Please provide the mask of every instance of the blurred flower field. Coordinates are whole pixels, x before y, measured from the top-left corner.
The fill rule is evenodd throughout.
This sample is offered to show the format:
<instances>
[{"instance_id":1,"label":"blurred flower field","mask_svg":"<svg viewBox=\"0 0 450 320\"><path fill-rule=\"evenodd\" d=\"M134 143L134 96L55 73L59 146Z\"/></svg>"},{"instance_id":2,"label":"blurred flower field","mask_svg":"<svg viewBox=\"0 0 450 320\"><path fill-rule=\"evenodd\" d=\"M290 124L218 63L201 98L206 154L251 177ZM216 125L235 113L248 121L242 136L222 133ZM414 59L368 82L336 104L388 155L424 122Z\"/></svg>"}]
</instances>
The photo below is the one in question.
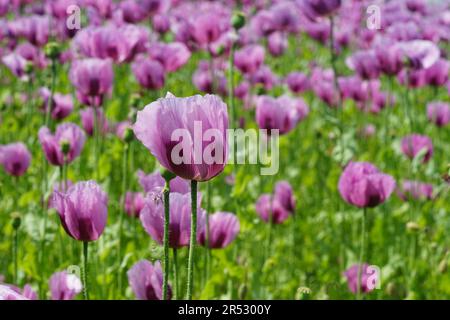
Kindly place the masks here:
<instances>
[{"instance_id":1,"label":"blurred flower field","mask_svg":"<svg viewBox=\"0 0 450 320\"><path fill-rule=\"evenodd\" d=\"M191 1L169 0L0 0L0 300L137 299L141 300L186 299L450 299L450 225L450 88L449 71L450 1L413 0L255 0Z\"/></svg>"}]
</instances>

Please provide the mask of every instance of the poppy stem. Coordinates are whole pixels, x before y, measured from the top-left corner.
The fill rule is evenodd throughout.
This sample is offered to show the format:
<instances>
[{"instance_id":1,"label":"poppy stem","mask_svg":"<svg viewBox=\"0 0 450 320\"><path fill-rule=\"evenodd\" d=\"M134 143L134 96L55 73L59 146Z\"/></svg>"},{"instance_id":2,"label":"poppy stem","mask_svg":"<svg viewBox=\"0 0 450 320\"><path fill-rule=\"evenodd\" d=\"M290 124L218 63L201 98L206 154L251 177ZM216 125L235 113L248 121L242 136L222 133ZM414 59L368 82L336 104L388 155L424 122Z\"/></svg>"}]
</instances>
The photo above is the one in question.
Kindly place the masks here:
<instances>
[{"instance_id":1,"label":"poppy stem","mask_svg":"<svg viewBox=\"0 0 450 320\"><path fill-rule=\"evenodd\" d=\"M205 274L206 282L209 277L210 263L211 251L209 243L210 241L209 219L209 217L211 210L211 184L209 180L207 183L207 199L206 216L206 220L205 245L206 249L205 262Z\"/></svg>"},{"instance_id":2,"label":"poppy stem","mask_svg":"<svg viewBox=\"0 0 450 320\"><path fill-rule=\"evenodd\" d=\"M362 267L364 256L365 240L366 224L367 208L363 208L363 213L362 217L361 230L360 251L358 268L357 279L357 293L356 297L358 301L359 300L361 299L361 290L362 282L361 284L362 276Z\"/></svg>"},{"instance_id":3,"label":"poppy stem","mask_svg":"<svg viewBox=\"0 0 450 320\"><path fill-rule=\"evenodd\" d=\"M233 41L231 47L230 55L229 60L229 86L228 90L229 92L228 99L229 99L228 103L230 107L231 115L231 123L230 127L233 129L237 129L237 122L236 117L237 119L235 104L235 100L234 96L235 90L234 67L234 57L236 46L235 41ZM237 146L236 139L233 139L233 172L236 179L237 172Z\"/></svg>"},{"instance_id":4,"label":"poppy stem","mask_svg":"<svg viewBox=\"0 0 450 320\"><path fill-rule=\"evenodd\" d=\"M128 179L127 175L128 171L128 149L129 151L128 143L125 143L123 152L122 173L122 199L121 208L125 211L126 192ZM126 213L124 211L120 213L119 222L119 231L118 266L119 273L118 278L118 282L119 294L123 293L122 292L122 270L121 266L122 260L123 233L123 225L124 217Z\"/></svg>"},{"instance_id":5,"label":"poppy stem","mask_svg":"<svg viewBox=\"0 0 450 320\"><path fill-rule=\"evenodd\" d=\"M178 272L178 261L177 248L173 248L173 252L174 270L174 299L177 300L178 298L179 289Z\"/></svg>"},{"instance_id":6,"label":"poppy stem","mask_svg":"<svg viewBox=\"0 0 450 320\"><path fill-rule=\"evenodd\" d=\"M93 134L94 136L94 157L95 155L93 169L95 172L96 179L98 180L99 176L98 169L98 165L99 143L99 127L97 110L95 106L91 108L93 108L94 118Z\"/></svg>"},{"instance_id":7,"label":"poppy stem","mask_svg":"<svg viewBox=\"0 0 450 320\"><path fill-rule=\"evenodd\" d=\"M338 114L338 119L340 135L340 141L341 165L345 164L344 163L344 140L343 133L344 135L343 118L343 107L339 90L338 77L336 62L336 56L334 48L335 28L335 24L334 17L330 15L330 43L329 45L331 66L333 71L333 84L336 96L337 101L336 110Z\"/></svg>"},{"instance_id":8,"label":"poppy stem","mask_svg":"<svg viewBox=\"0 0 450 320\"><path fill-rule=\"evenodd\" d=\"M83 241L83 270L82 274L83 288L83 294L84 300L89 300L88 287L88 283L87 285L88 279L88 243L87 241Z\"/></svg>"},{"instance_id":9,"label":"poppy stem","mask_svg":"<svg viewBox=\"0 0 450 320\"><path fill-rule=\"evenodd\" d=\"M169 266L169 238L170 216L170 181L171 180L167 179L165 185L163 193L164 199L164 237L163 241L164 251L164 264L163 287L163 300L169 300L168 294L168 290Z\"/></svg>"},{"instance_id":10,"label":"poppy stem","mask_svg":"<svg viewBox=\"0 0 450 320\"><path fill-rule=\"evenodd\" d=\"M18 228L14 228L13 235L13 256L14 274L14 284L18 285L17 284L18 278Z\"/></svg>"},{"instance_id":11,"label":"poppy stem","mask_svg":"<svg viewBox=\"0 0 450 320\"><path fill-rule=\"evenodd\" d=\"M193 270L194 254L196 237L197 229L197 181L193 180L191 182L191 215L190 238L189 247L188 264L188 268L187 291L187 297L186 295L187 300L192 300L193 276Z\"/></svg>"},{"instance_id":12,"label":"poppy stem","mask_svg":"<svg viewBox=\"0 0 450 320\"><path fill-rule=\"evenodd\" d=\"M52 58L51 61L51 80L50 97L47 104L45 112L45 126L48 127L50 123L50 119L51 111L52 110L54 101L53 102L56 84L56 62L54 58Z\"/></svg>"}]
</instances>

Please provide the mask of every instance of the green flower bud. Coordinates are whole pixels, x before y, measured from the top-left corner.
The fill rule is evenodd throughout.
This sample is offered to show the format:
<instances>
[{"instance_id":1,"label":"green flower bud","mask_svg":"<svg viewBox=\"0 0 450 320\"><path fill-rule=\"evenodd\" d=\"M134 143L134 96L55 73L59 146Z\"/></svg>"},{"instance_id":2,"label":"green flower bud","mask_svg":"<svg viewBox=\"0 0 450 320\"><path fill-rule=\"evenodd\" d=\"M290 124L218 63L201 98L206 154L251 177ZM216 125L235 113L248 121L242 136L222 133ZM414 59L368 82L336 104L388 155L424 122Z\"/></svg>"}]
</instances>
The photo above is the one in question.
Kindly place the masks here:
<instances>
[{"instance_id":1,"label":"green flower bud","mask_svg":"<svg viewBox=\"0 0 450 320\"><path fill-rule=\"evenodd\" d=\"M21 218L19 213L18 212L14 212L11 214L12 222L12 226L14 230L18 230L21 224Z\"/></svg>"},{"instance_id":2,"label":"green flower bud","mask_svg":"<svg viewBox=\"0 0 450 320\"><path fill-rule=\"evenodd\" d=\"M50 42L45 46L44 50L46 57L52 59L56 59L60 56L61 52L61 47L58 43L54 42Z\"/></svg>"},{"instance_id":3,"label":"green flower bud","mask_svg":"<svg viewBox=\"0 0 450 320\"><path fill-rule=\"evenodd\" d=\"M296 292L295 299L296 300L309 300L311 293L312 292L310 288L306 287L299 287Z\"/></svg>"},{"instance_id":4,"label":"green flower bud","mask_svg":"<svg viewBox=\"0 0 450 320\"><path fill-rule=\"evenodd\" d=\"M235 12L232 17L231 19L231 23L232 27L236 30L239 30L245 26L246 20L245 14L242 12Z\"/></svg>"}]
</instances>

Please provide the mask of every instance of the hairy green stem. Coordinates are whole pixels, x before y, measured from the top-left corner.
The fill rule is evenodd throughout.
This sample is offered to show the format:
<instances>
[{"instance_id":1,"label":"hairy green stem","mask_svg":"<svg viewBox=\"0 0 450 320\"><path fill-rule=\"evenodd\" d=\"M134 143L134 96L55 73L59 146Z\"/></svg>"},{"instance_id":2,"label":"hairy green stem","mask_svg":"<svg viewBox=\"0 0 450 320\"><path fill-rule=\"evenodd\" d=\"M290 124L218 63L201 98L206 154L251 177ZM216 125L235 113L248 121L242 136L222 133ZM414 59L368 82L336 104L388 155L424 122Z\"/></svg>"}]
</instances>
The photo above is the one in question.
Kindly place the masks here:
<instances>
[{"instance_id":1,"label":"hairy green stem","mask_svg":"<svg viewBox=\"0 0 450 320\"><path fill-rule=\"evenodd\" d=\"M125 143L123 152L122 167L122 193L121 210L119 210L120 214L119 219L119 233L118 256L118 283L119 293L123 292L122 291L123 283L122 285L123 280L121 264L122 263L123 247L122 249L123 243L123 226L124 218L126 213L124 212L125 208L126 194L128 178L127 173L128 175L128 154L129 148L128 143Z\"/></svg>"},{"instance_id":2,"label":"hairy green stem","mask_svg":"<svg viewBox=\"0 0 450 320\"><path fill-rule=\"evenodd\" d=\"M167 179L165 185L163 193L164 201L164 237L163 241L164 251L164 265L163 286L163 299L168 301L168 290L169 266L169 240L170 218L170 181L171 180Z\"/></svg>"},{"instance_id":3,"label":"hairy green stem","mask_svg":"<svg viewBox=\"0 0 450 320\"><path fill-rule=\"evenodd\" d=\"M363 262L365 250L365 244L366 222L367 210L365 207L363 210L361 228L360 249L359 260L357 278L357 293L356 297L358 301L359 300L361 299L361 290L362 282L361 284Z\"/></svg>"},{"instance_id":4,"label":"hairy green stem","mask_svg":"<svg viewBox=\"0 0 450 320\"><path fill-rule=\"evenodd\" d=\"M174 247L173 249L173 253L174 277L174 299L177 300L179 296L179 286L178 267L178 257L177 248Z\"/></svg>"},{"instance_id":5,"label":"hairy green stem","mask_svg":"<svg viewBox=\"0 0 450 320\"><path fill-rule=\"evenodd\" d=\"M191 182L191 208L190 239L189 246L188 263L187 291L186 300L192 300L193 284L194 253L196 240L197 226L197 181L193 180Z\"/></svg>"},{"instance_id":6,"label":"hairy green stem","mask_svg":"<svg viewBox=\"0 0 450 320\"><path fill-rule=\"evenodd\" d=\"M83 242L83 270L82 274L83 288L83 294L84 300L89 300L88 283L88 242L84 241Z\"/></svg>"}]
</instances>

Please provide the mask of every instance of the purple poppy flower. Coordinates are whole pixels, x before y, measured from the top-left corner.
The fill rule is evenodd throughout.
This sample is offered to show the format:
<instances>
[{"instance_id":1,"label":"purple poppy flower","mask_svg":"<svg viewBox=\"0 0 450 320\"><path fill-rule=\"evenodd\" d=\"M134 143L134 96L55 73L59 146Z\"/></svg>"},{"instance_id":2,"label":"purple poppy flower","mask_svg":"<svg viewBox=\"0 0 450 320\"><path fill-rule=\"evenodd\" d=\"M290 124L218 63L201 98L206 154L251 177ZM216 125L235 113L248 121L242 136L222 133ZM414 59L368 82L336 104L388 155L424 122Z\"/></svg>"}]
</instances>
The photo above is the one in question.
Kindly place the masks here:
<instances>
[{"instance_id":1,"label":"purple poppy flower","mask_svg":"<svg viewBox=\"0 0 450 320\"><path fill-rule=\"evenodd\" d=\"M275 26L274 15L272 11L266 10L260 10L251 18L250 24L249 33L255 33L259 37L265 37L276 30L276 24Z\"/></svg>"},{"instance_id":2,"label":"purple poppy flower","mask_svg":"<svg viewBox=\"0 0 450 320\"><path fill-rule=\"evenodd\" d=\"M44 87L39 90L39 93L43 101L42 109L45 111L51 106L52 110L51 111L51 115L52 119L57 120L61 120L67 117L72 111L74 106L71 94L65 95L58 93L53 94L53 100L50 104L51 93L49 89Z\"/></svg>"},{"instance_id":3,"label":"purple poppy flower","mask_svg":"<svg viewBox=\"0 0 450 320\"><path fill-rule=\"evenodd\" d=\"M43 46L48 42L50 29L50 24L49 17L43 16L34 15L34 16L25 17L20 19L16 21L20 26L19 36L25 37L31 44L38 46Z\"/></svg>"},{"instance_id":4,"label":"purple poppy flower","mask_svg":"<svg viewBox=\"0 0 450 320\"><path fill-rule=\"evenodd\" d=\"M208 243L210 248L224 248L228 246L237 236L239 232L240 226L239 221L236 215L232 213L224 212L218 212L209 216L209 236ZM201 245L206 246L206 227L198 236L198 240Z\"/></svg>"},{"instance_id":5,"label":"purple poppy flower","mask_svg":"<svg viewBox=\"0 0 450 320\"><path fill-rule=\"evenodd\" d=\"M191 52L189 50L186 45L180 42L176 42L168 44L159 42L152 44L149 49L149 53L152 58L158 61L163 65L166 72L174 72L178 70L187 63L191 56Z\"/></svg>"},{"instance_id":6,"label":"purple poppy flower","mask_svg":"<svg viewBox=\"0 0 450 320\"><path fill-rule=\"evenodd\" d=\"M299 31L300 25L300 17L299 12L297 8L293 2L280 2L275 4L270 8L271 20L275 29L279 31L286 32L295 33Z\"/></svg>"},{"instance_id":7,"label":"purple poppy flower","mask_svg":"<svg viewBox=\"0 0 450 320\"><path fill-rule=\"evenodd\" d=\"M142 300L162 300L163 273L160 262L158 261L153 265L152 263L146 260L142 260L138 262L127 272L128 276L129 283L137 299ZM169 300L171 297L171 288L172 287L168 286L168 294Z\"/></svg>"},{"instance_id":8,"label":"purple poppy flower","mask_svg":"<svg viewBox=\"0 0 450 320\"><path fill-rule=\"evenodd\" d=\"M379 280L378 274L376 274L376 270L371 270L368 264L364 262L361 266L357 264L353 265L348 269L344 273L344 275L347 279L349 289L352 293L356 294L358 291L358 282L360 286L360 291L363 293L368 293L372 291L376 286ZM358 281L358 275L360 275L360 281Z\"/></svg>"},{"instance_id":9,"label":"purple poppy flower","mask_svg":"<svg viewBox=\"0 0 450 320\"><path fill-rule=\"evenodd\" d=\"M326 21L320 21L316 23L306 23L304 27L306 32L310 37L319 42L323 44L325 44L330 38L330 26L328 22Z\"/></svg>"},{"instance_id":10,"label":"purple poppy flower","mask_svg":"<svg viewBox=\"0 0 450 320\"><path fill-rule=\"evenodd\" d=\"M72 181L70 180L65 180L67 181L59 182L54 184L53 189L52 195L48 198L48 208L52 208L56 209L56 206L53 204L54 194L56 192L64 193L67 190L72 186L74 185Z\"/></svg>"},{"instance_id":11,"label":"purple poppy flower","mask_svg":"<svg viewBox=\"0 0 450 320\"><path fill-rule=\"evenodd\" d=\"M261 67L252 74L250 76L250 80L253 85L261 85L264 89L268 91L272 89L278 82L279 80L276 74L271 70L269 66L263 65Z\"/></svg>"},{"instance_id":12,"label":"purple poppy flower","mask_svg":"<svg viewBox=\"0 0 450 320\"><path fill-rule=\"evenodd\" d=\"M401 51L402 51L403 57L407 59L410 66L414 69L426 69L430 67L437 62L440 56L440 52L438 47L433 42L424 40L412 40L414 41L402 42L397 44Z\"/></svg>"},{"instance_id":13,"label":"purple poppy flower","mask_svg":"<svg viewBox=\"0 0 450 320\"><path fill-rule=\"evenodd\" d=\"M381 173L375 166L370 163L364 162L350 162L341 175L339 180L338 187L340 194L345 201L350 204L361 208L374 207L386 201L390 196L394 189L396 184L394 179L389 175Z\"/></svg>"},{"instance_id":14,"label":"purple poppy flower","mask_svg":"<svg viewBox=\"0 0 450 320\"><path fill-rule=\"evenodd\" d=\"M132 65L132 70L137 80L141 86L147 89L151 90L155 90L163 88L165 83L165 71L162 65L158 61L147 58L143 56L139 56Z\"/></svg>"},{"instance_id":15,"label":"purple poppy flower","mask_svg":"<svg viewBox=\"0 0 450 320\"><path fill-rule=\"evenodd\" d=\"M211 11L197 15L191 24L191 34L192 38L198 45L203 46L207 46L219 39L219 38L224 30L221 24L221 17L215 11Z\"/></svg>"},{"instance_id":16,"label":"purple poppy flower","mask_svg":"<svg viewBox=\"0 0 450 320\"><path fill-rule=\"evenodd\" d=\"M434 123L439 127L443 127L447 125L450 121L450 107L448 103L440 102L432 102L434 103L429 103L427 106L427 116L429 120L430 121Z\"/></svg>"},{"instance_id":17,"label":"purple poppy flower","mask_svg":"<svg viewBox=\"0 0 450 320\"><path fill-rule=\"evenodd\" d=\"M113 7L113 3L112 0L84 0L84 5L88 6L88 9L92 9L95 11L91 11L92 14L96 13L95 14L102 18L107 18L111 17Z\"/></svg>"},{"instance_id":18,"label":"purple poppy flower","mask_svg":"<svg viewBox=\"0 0 450 320\"><path fill-rule=\"evenodd\" d=\"M284 53L288 46L288 40L286 35L280 32L273 32L268 38L268 48L271 55L275 57L281 56Z\"/></svg>"},{"instance_id":19,"label":"purple poppy flower","mask_svg":"<svg viewBox=\"0 0 450 320\"><path fill-rule=\"evenodd\" d=\"M340 92L341 97L345 100L347 99L351 99L357 102L366 102L368 99L368 87L367 83L357 76L352 76L348 77L338 77L338 84Z\"/></svg>"},{"instance_id":20,"label":"purple poppy flower","mask_svg":"<svg viewBox=\"0 0 450 320\"><path fill-rule=\"evenodd\" d=\"M50 163L51 164L57 166L62 166L71 163L75 158L79 156L84 145L85 141L85 134L76 124L70 123L63 123L57 127L55 134L53 136L47 127L42 127L39 131L38 136L44 152L45 156ZM69 151L65 156L62 151L62 143L69 143Z\"/></svg>"},{"instance_id":21,"label":"purple poppy flower","mask_svg":"<svg viewBox=\"0 0 450 320\"><path fill-rule=\"evenodd\" d=\"M125 196L125 206L124 208L126 213L131 217L139 217L145 203L143 194L138 192L127 192Z\"/></svg>"},{"instance_id":22,"label":"purple poppy flower","mask_svg":"<svg viewBox=\"0 0 450 320\"><path fill-rule=\"evenodd\" d=\"M158 14L153 17L153 29L157 32L161 34L163 34L169 31L170 29L171 24L170 21L170 17L166 14Z\"/></svg>"},{"instance_id":23,"label":"purple poppy flower","mask_svg":"<svg viewBox=\"0 0 450 320\"><path fill-rule=\"evenodd\" d=\"M227 105L216 95L196 96L185 98L178 98L168 93L166 97L150 104L137 114L137 118L134 128L135 135L157 159L161 165L176 175L189 180L206 181L211 179L223 171L228 158L228 139L227 135L228 123ZM205 133L214 137L214 142L203 142L198 140L198 136L204 137Z\"/></svg>"},{"instance_id":24,"label":"purple poppy flower","mask_svg":"<svg viewBox=\"0 0 450 320\"><path fill-rule=\"evenodd\" d=\"M24 295L20 294L14 290L10 287L6 285L2 284L0 284L0 300L31 300L27 298Z\"/></svg>"},{"instance_id":25,"label":"purple poppy flower","mask_svg":"<svg viewBox=\"0 0 450 320\"><path fill-rule=\"evenodd\" d=\"M293 72L289 74L288 74L285 80L290 90L295 93L301 93L309 89L309 81L308 76L302 73L298 72Z\"/></svg>"},{"instance_id":26,"label":"purple poppy flower","mask_svg":"<svg viewBox=\"0 0 450 320\"><path fill-rule=\"evenodd\" d=\"M397 192L398 196L404 201L407 201L411 199L433 200L433 185L416 181L404 180L401 187Z\"/></svg>"},{"instance_id":27,"label":"purple poppy flower","mask_svg":"<svg viewBox=\"0 0 450 320\"><path fill-rule=\"evenodd\" d=\"M386 28L386 35L390 38L394 40L403 42L412 41L416 40L420 38L420 30L417 22L413 21L403 21L395 21Z\"/></svg>"},{"instance_id":28,"label":"purple poppy flower","mask_svg":"<svg viewBox=\"0 0 450 320\"><path fill-rule=\"evenodd\" d=\"M385 74L391 76L397 75L403 68L402 53L398 46L391 44L381 43L375 47L375 54L378 61L378 65L380 70Z\"/></svg>"},{"instance_id":29,"label":"purple poppy flower","mask_svg":"<svg viewBox=\"0 0 450 320\"><path fill-rule=\"evenodd\" d=\"M170 7L171 1L172 3L175 1L157 0L141 0L141 4L144 10L148 15L153 16L159 13L162 13L167 11Z\"/></svg>"},{"instance_id":30,"label":"purple poppy flower","mask_svg":"<svg viewBox=\"0 0 450 320\"><path fill-rule=\"evenodd\" d=\"M29 43L21 43L16 47L15 52L17 53L24 58L30 63L34 66L41 69L46 67L48 63L44 54L43 51Z\"/></svg>"},{"instance_id":31,"label":"purple poppy flower","mask_svg":"<svg viewBox=\"0 0 450 320\"><path fill-rule=\"evenodd\" d=\"M424 0L406 0L406 8L412 12L417 12L423 14L425 14L427 9L427 2Z\"/></svg>"},{"instance_id":32,"label":"purple poppy flower","mask_svg":"<svg viewBox=\"0 0 450 320\"><path fill-rule=\"evenodd\" d=\"M375 52L376 51L371 50L367 51L359 51L355 53L349 58L348 58L346 62L348 67L357 73L361 78L366 80L375 79L379 77L380 73L380 66L376 57Z\"/></svg>"},{"instance_id":33,"label":"purple poppy flower","mask_svg":"<svg viewBox=\"0 0 450 320\"><path fill-rule=\"evenodd\" d=\"M145 12L143 7L135 0L124 0L119 3L119 9L121 10L122 16L123 21L127 23L138 23L142 21L145 17Z\"/></svg>"},{"instance_id":34,"label":"purple poppy flower","mask_svg":"<svg viewBox=\"0 0 450 320\"><path fill-rule=\"evenodd\" d=\"M74 39L73 43L75 50L87 57L105 59L109 58L118 63L124 62L128 57L130 48L128 46L128 41L124 33L120 32L120 28L109 25L108 26L96 27L90 27L80 30Z\"/></svg>"},{"instance_id":35,"label":"purple poppy flower","mask_svg":"<svg viewBox=\"0 0 450 320\"><path fill-rule=\"evenodd\" d=\"M91 180L77 183L69 188L66 193L56 192L52 201L60 217L62 225L68 235L77 240L85 242L97 240L103 232L107 221L107 214L108 200L106 194L96 182Z\"/></svg>"},{"instance_id":36,"label":"purple poppy flower","mask_svg":"<svg viewBox=\"0 0 450 320\"><path fill-rule=\"evenodd\" d=\"M49 9L51 13L55 18L62 19L66 19L67 17L67 8L71 5L78 5L80 0L54 0L50 2L49 3Z\"/></svg>"},{"instance_id":37,"label":"purple poppy flower","mask_svg":"<svg viewBox=\"0 0 450 320\"><path fill-rule=\"evenodd\" d=\"M9 174L16 177L21 176L26 172L30 164L31 158L31 154L23 143L19 142L20 143L13 143L5 145L0 145L0 164L3 165L5 171Z\"/></svg>"},{"instance_id":38,"label":"purple poppy flower","mask_svg":"<svg viewBox=\"0 0 450 320\"><path fill-rule=\"evenodd\" d=\"M270 130L278 129L280 134L285 134L292 130L310 111L302 99L298 98L292 98L285 95L278 98L273 98L269 96L260 96L256 103L256 121L259 127L259 128L268 130L268 134L270 134Z\"/></svg>"},{"instance_id":39,"label":"purple poppy flower","mask_svg":"<svg viewBox=\"0 0 450 320\"><path fill-rule=\"evenodd\" d=\"M84 130L89 136L93 136L94 132L95 112L97 113L98 128L100 129L100 134L106 134L108 131L109 125L107 120L102 109L100 108L96 108L88 107L80 111L82 126Z\"/></svg>"},{"instance_id":40,"label":"purple poppy flower","mask_svg":"<svg viewBox=\"0 0 450 320\"><path fill-rule=\"evenodd\" d=\"M417 134L412 134L403 138L401 142L401 150L408 158L413 159L421 153L423 152L423 163L428 162L431 158L433 154L433 145L431 140L429 137Z\"/></svg>"},{"instance_id":41,"label":"purple poppy flower","mask_svg":"<svg viewBox=\"0 0 450 320\"><path fill-rule=\"evenodd\" d=\"M404 69L399 73L397 78L401 84L407 86L411 88L418 88L426 86L427 82L426 81L426 69L420 69L406 70Z\"/></svg>"},{"instance_id":42,"label":"purple poppy flower","mask_svg":"<svg viewBox=\"0 0 450 320\"><path fill-rule=\"evenodd\" d=\"M124 140L124 137L126 129L132 129L132 126L130 121L126 120L120 122L115 125L115 129L114 130L116 135L119 139Z\"/></svg>"},{"instance_id":43,"label":"purple poppy flower","mask_svg":"<svg viewBox=\"0 0 450 320\"><path fill-rule=\"evenodd\" d=\"M289 213L294 214L296 205L296 203L292 188L290 184L286 181L279 181L275 186L274 192L274 196L280 203Z\"/></svg>"},{"instance_id":44,"label":"purple poppy flower","mask_svg":"<svg viewBox=\"0 0 450 320\"><path fill-rule=\"evenodd\" d=\"M287 220L290 214L277 198L269 194L262 194L258 199L255 206L255 210L262 220L266 222L270 222L274 224L280 224Z\"/></svg>"},{"instance_id":45,"label":"purple poppy flower","mask_svg":"<svg viewBox=\"0 0 450 320\"><path fill-rule=\"evenodd\" d=\"M69 75L70 80L75 87L77 91L78 98L92 106L101 104L103 96L111 91L113 82L113 69L111 60L104 60L93 58L88 59L73 61Z\"/></svg>"},{"instance_id":46,"label":"purple poppy flower","mask_svg":"<svg viewBox=\"0 0 450 320\"><path fill-rule=\"evenodd\" d=\"M320 17L327 16L333 14L340 8L341 4L341 0L299 0L298 3L303 12L309 19L314 20Z\"/></svg>"},{"instance_id":47,"label":"purple poppy flower","mask_svg":"<svg viewBox=\"0 0 450 320\"><path fill-rule=\"evenodd\" d=\"M169 246L172 248L179 248L190 245L189 244L191 213L191 201L190 194L175 193L170 193L170 213L169 236ZM147 193L144 207L141 211L140 215L140 219L147 233L159 244L163 245L164 221L164 208L161 190ZM197 224L198 234L202 233L205 226L205 213L198 204L198 219ZM199 204L201 198L199 194Z\"/></svg>"},{"instance_id":48,"label":"purple poppy flower","mask_svg":"<svg viewBox=\"0 0 450 320\"><path fill-rule=\"evenodd\" d=\"M312 74L310 78L310 83L313 90L316 95L326 104L331 107L338 107L338 97L339 99L338 93L335 89L333 78L333 72L331 69L323 70L319 68L314 68Z\"/></svg>"},{"instance_id":49,"label":"purple poppy flower","mask_svg":"<svg viewBox=\"0 0 450 320\"><path fill-rule=\"evenodd\" d=\"M0 17L2 17L8 13L10 4L10 0L0 0Z\"/></svg>"},{"instance_id":50,"label":"purple poppy flower","mask_svg":"<svg viewBox=\"0 0 450 320\"><path fill-rule=\"evenodd\" d=\"M26 66L27 64L27 60L20 55L16 53L12 53L2 57L2 61L5 66L12 72L12 74L21 80L24 81L28 80L28 77L25 71Z\"/></svg>"},{"instance_id":51,"label":"purple poppy flower","mask_svg":"<svg viewBox=\"0 0 450 320\"><path fill-rule=\"evenodd\" d=\"M257 71L263 63L265 55L265 51L263 47L258 45L249 45L239 50L235 53L235 57L234 64L242 73L247 74L251 74Z\"/></svg>"},{"instance_id":52,"label":"purple poppy flower","mask_svg":"<svg viewBox=\"0 0 450 320\"><path fill-rule=\"evenodd\" d=\"M434 63L431 67L425 69L425 73L426 83L431 86L435 86L438 87L442 86L446 84L449 78L450 63L446 60L442 59L439 59L438 61Z\"/></svg>"},{"instance_id":53,"label":"purple poppy flower","mask_svg":"<svg viewBox=\"0 0 450 320\"><path fill-rule=\"evenodd\" d=\"M250 92L250 84L246 81L244 81L235 87L234 93L237 99L243 100L249 96Z\"/></svg>"},{"instance_id":54,"label":"purple poppy flower","mask_svg":"<svg viewBox=\"0 0 450 320\"><path fill-rule=\"evenodd\" d=\"M79 294L82 290L82 284L79 278L74 274L70 274L65 271L57 272L52 275L49 281L49 285L51 292L51 300L73 300L77 294Z\"/></svg>"},{"instance_id":55,"label":"purple poppy flower","mask_svg":"<svg viewBox=\"0 0 450 320\"><path fill-rule=\"evenodd\" d=\"M209 63L202 60L199 64L198 69L194 73L192 77L192 81L198 90L207 93L213 93L215 92L225 97L227 93L227 79L223 72L217 68L213 69L214 75L211 72ZM211 77L214 76L214 78Z\"/></svg>"},{"instance_id":56,"label":"purple poppy flower","mask_svg":"<svg viewBox=\"0 0 450 320\"><path fill-rule=\"evenodd\" d=\"M139 183L146 193L154 191L158 189L161 190L165 185L165 181L160 172L156 171L148 175L145 174L142 170L138 170L137 174ZM179 177L174 177L176 178L170 180L170 191L179 193L183 194L190 193L190 184L188 180L183 179Z\"/></svg>"}]
</instances>

